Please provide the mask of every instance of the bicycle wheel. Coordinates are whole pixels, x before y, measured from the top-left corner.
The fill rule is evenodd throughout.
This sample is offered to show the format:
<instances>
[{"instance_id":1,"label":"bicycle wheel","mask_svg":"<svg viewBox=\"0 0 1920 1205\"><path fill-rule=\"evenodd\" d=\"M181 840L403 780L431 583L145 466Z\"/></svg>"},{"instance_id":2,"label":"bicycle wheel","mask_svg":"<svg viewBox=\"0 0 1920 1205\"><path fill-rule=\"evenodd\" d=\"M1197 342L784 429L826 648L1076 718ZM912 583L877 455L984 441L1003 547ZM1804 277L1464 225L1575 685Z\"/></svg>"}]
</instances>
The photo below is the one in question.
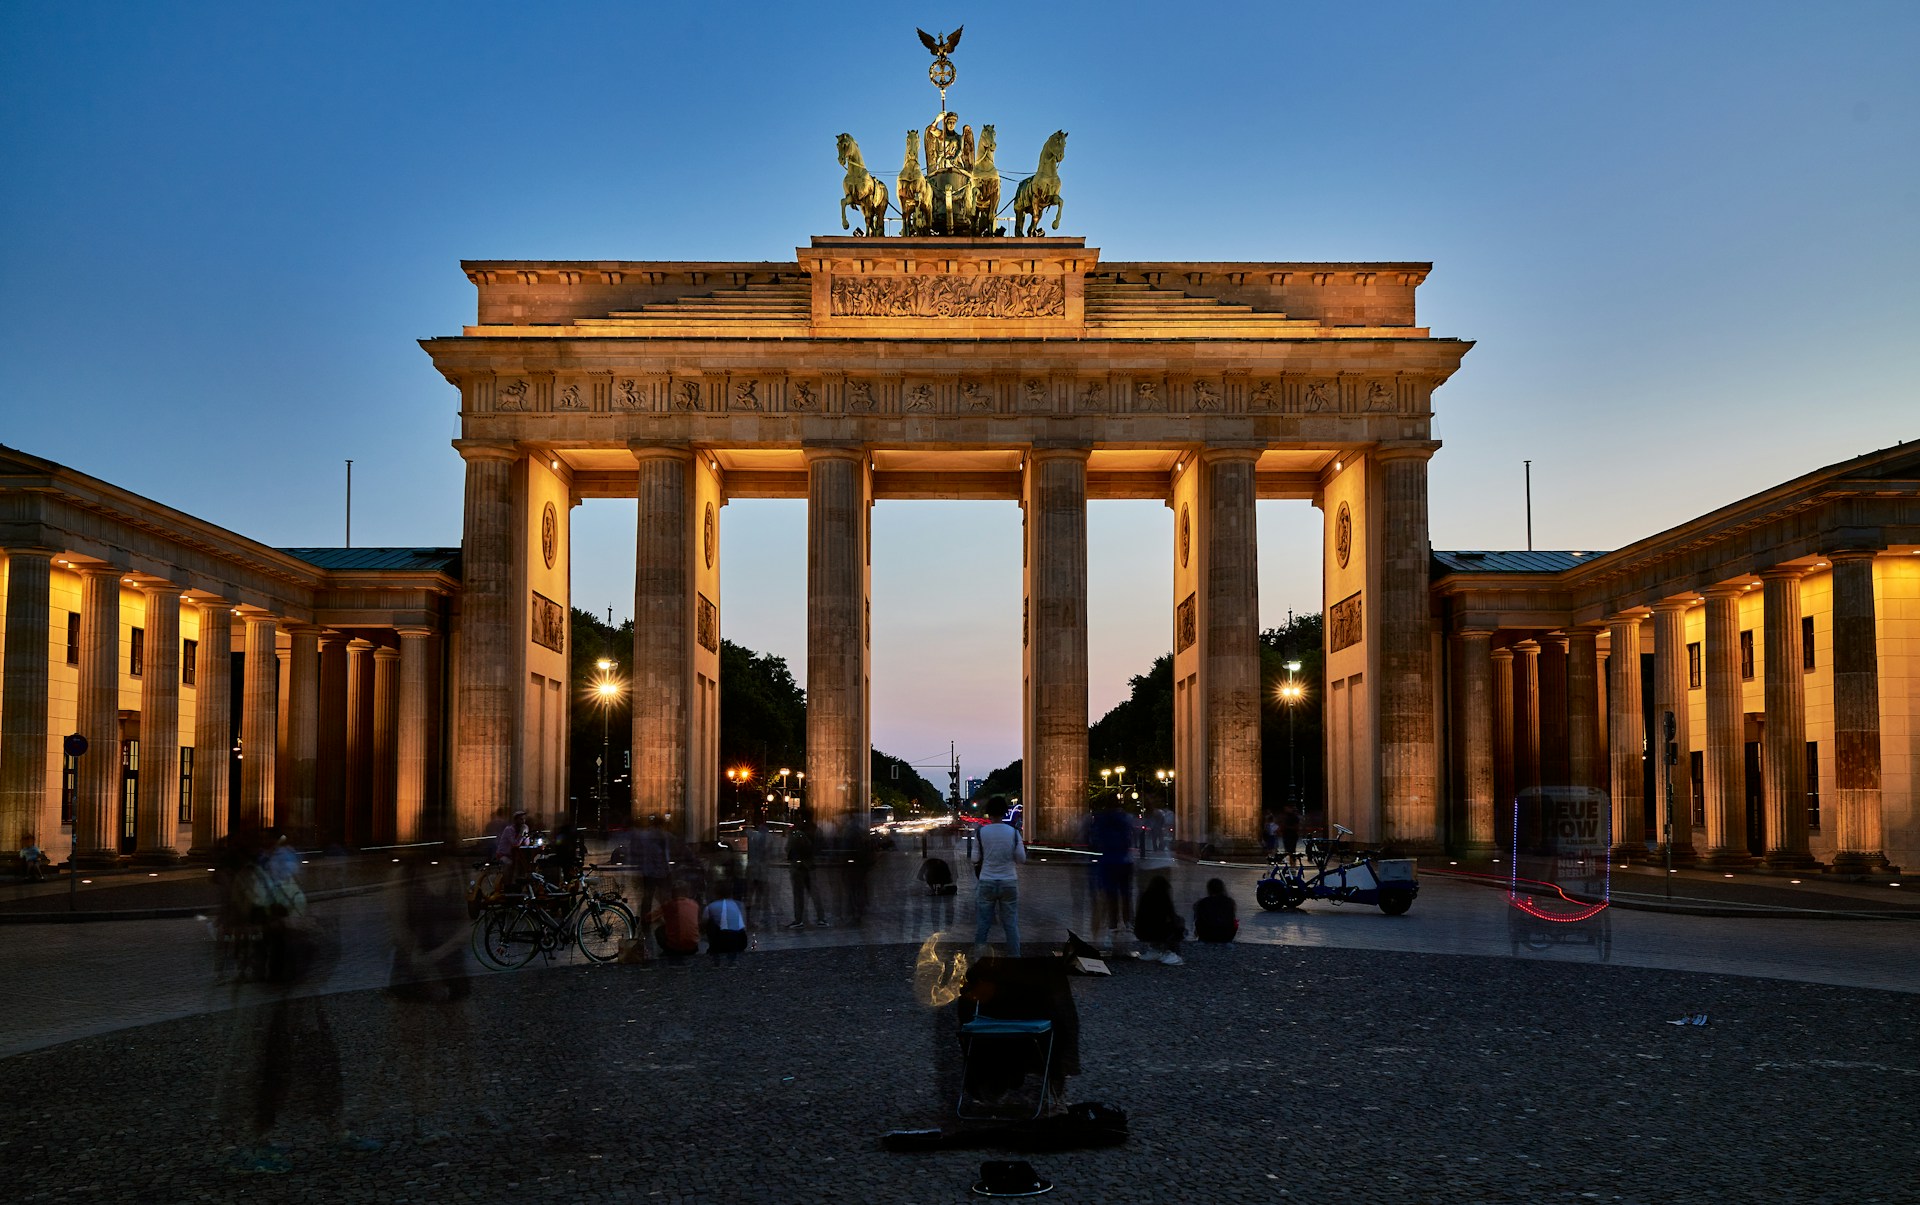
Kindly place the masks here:
<instances>
[{"instance_id":1,"label":"bicycle wheel","mask_svg":"<svg viewBox=\"0 0 1920 1205\"><path fill-rule=\"evenodd\" d=\"M637 920L625 906L617 903L600 903L591 901L580 910L575 927L575 938L580 950L591 962L604 963L615 960L619 955L622 942L638 938Z\"/></svg>"},{"instance_id":2,"label":"bicycle wheel","mask_svg":"<svg viewBox=\"0 0 1920 1205\"><path fill-rule=\"evenodd\" d=\"M478 933L478 940L485 945L481 960L495 970L512 970L526 965L540 946L541 936L541 922L528 907L520 906L515 908L490 910Z\"/></svg>"},{"instance_id":3,"label":"bicycle wheel","mask_svg":"<svg viewBox=\"0 0 1920 1205\"><path fill-rule=\"evenodd\" d=\"M504 926L511 909L494 906L482 908L472 923L471 950L476 960L487 969L496 971L510 969L509 965L502 960L504 949Z\"/></svg>"}]
</instances>

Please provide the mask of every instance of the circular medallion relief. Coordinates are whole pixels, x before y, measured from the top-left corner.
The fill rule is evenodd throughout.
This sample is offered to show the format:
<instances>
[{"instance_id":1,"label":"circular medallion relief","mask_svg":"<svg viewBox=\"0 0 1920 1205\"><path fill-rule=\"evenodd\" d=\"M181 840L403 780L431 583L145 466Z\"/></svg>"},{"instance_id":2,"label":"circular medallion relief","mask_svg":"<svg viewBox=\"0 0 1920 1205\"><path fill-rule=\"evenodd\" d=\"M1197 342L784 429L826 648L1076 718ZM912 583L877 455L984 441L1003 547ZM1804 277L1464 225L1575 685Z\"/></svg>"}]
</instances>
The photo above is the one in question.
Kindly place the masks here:
<instances>
[{"instance_id":1,"label":"circular medallion relief","mask_svg":"<svg viewBox=\"0 0 1920 1205\"><path fill-rule=\"evenodd\" d=\"M1187 506L1183 504L1181 511L1178 539L1180 564L1182 568L1187 567L1189 559L1191 543L1191 527L1189 510Z\"/></svg>"},{"instance_id":2,"label":"circular medallion relief","mask_svg":"<svg viewBox=\"0 0 1920 1205\"><path fill-rule=\"evenodd\" d=\"M541 520L541 547L545 565L550 569L554 566L557 554L558 532L557 510L549 501L544 508Z\"/></svg>"},{"instance_id":3,"label":"circular medallion relief","mask_svg":"<svg viewBox=\"0 0 1920 1205\"><path fill-rule=\"evenodd\" d=\"M713 568L715 557L715 517L713 504L709 501L705 508L703 524L703 551L705 563L708 568Z\"/></svg>"},{"instance_id":4,"label":"circular medallion relief","mask_svg":"<svg viewBox=\"0 0 1920 1205\"><path fill-rule=\"evenodd\" d=\"M1334 537L1336 557L1339 567L1344 569L1348 564L1351 552L1352 534L1352 524L1349 506L1346 502L1341 502L1337 512Z\"/></svg>"}]
</instances>

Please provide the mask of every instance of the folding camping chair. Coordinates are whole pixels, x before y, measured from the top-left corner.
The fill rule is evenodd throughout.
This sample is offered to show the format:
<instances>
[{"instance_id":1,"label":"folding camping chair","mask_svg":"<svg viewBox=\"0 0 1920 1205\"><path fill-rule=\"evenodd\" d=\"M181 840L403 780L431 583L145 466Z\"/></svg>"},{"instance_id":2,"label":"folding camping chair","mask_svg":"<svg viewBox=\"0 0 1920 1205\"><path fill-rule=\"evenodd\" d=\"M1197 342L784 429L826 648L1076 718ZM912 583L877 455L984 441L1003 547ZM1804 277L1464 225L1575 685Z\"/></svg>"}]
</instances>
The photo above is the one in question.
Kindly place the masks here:
<instances>
[{"instance_id":1,"label":"folding camping chair","mask_svg":"<svg viewBox=\"0 0 1920 1205\"><path fill-rule=\"evenodd\" d=\"M957 1116L973 1121L999 1117L991 1107L981 1111L968 1111L969 1084L982 1077L994 1083L1010 1079L1015 1087L1029 1073L1036 1055L1040 1064L1038 1096L1031 1116L1037 1118L1046 1110L1051 1098L1055 1030L1051 1019L1004 1019L978 1014L960 1026L963 1060L962 1085L956 1107ZM1020 1071L1018 1079L1010 1076L1015 1067Z\"/></svg>"}]
</instances>

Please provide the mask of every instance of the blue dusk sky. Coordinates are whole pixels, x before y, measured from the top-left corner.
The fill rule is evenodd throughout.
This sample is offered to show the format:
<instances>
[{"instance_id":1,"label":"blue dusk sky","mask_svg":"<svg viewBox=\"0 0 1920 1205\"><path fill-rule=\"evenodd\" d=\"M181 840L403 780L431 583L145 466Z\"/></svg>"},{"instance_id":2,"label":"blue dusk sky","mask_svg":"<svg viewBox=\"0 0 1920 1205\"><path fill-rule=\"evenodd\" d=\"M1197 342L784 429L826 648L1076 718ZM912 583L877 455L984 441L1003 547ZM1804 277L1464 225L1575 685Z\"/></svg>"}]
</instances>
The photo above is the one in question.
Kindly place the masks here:
<instances>
[{"instance_id":1,"label":"blue dusk sky","mask_svg":"<svg viewBox=\"0 0 1920 1205\"><path fill-rule=\"evenodd\" d=\"M557 4L108 4L13 2L0 7L0 439L279 546L341 542L343 459L355 460L355 544L455 545L461 529L456 397L413 340L456 333L475 311L463 258L784 259L813 234L837 233L834 135L849 130L891 174L903 132L938 107L913 27L966 27L950 101L967 122L997 124L1003 171L1028 171L1053 128L1070 130L1062 228L1117 260L1432 260L1419 318L1437 334L1478 341L1436 401L1431 526L1436 547L1524 547L1522 459L1533 460L1535 546L1610 549L1821 465L1920 435L1915 366L1920 315L1920 4L1561 4L1557 3L943 6ZM942 760L951 739L971 776L1018 756L1020 551L1013 503L893 503L874 512L874 742L911 761ZM1100 715L1170 642L1171 518L1159 504L1108 502L1090 507L1092 713ZM804 668L804 504L745 500L724 509L723 633ZM1304 502L1261 504L1262 623L1318 607L1319 514ZM596 500L575 511L575 603L630 614L634 505Z\"/></svg>"}]
</instances>

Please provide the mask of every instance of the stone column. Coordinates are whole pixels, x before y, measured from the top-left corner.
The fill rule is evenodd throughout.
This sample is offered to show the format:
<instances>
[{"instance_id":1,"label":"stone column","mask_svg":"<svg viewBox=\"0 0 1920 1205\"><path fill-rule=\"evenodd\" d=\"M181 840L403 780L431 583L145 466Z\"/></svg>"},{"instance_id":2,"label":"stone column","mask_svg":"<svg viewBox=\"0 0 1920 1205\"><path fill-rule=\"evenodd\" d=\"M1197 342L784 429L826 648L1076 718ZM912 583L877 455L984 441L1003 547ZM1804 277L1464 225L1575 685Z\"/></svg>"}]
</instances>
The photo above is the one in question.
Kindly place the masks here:
<instances>
[{"instance_id":1,"label":"stone column","mask_svg":"<svg viewBox=\"0 0 1920 1205\"><path fill-rule=\"evenodd\" d=\"M1494 675L1490 631L1461 631L1452 636L1458 702L1455 716L1456 748L1461 767L1464 812L1463 853L1479 858L1493 852L1495 840L1494 813Z\"/></svg>"},{"instance_id":2,"label":"stone column","mask_svg":"<svg viewBox=\"0 0 1920 1205\"><path fill-rule=\"evenodd\" d=\"M8 550L4 661L0 663L0 858L14 858L30 835L50 857L58 857L56 834L40 832L49 780L50 730L49 726L51 621L50 596L52 550L30 548Z\"/></svg>"},{"instance_id":3,"label":"stone column","mask_svg":"<svg viewBox=\"0 0 1920 1205\"><path fill-rule=\"evenodd\" d=\"M1379 732L1381 747L1381 813L1384 842L1407 851L1439 851L1443 837L1437 785L1437 743L1431 639L1430 556L1428 533L1428 459L1438 444L1426 443L1410 446L1382 446L1372 457L1380 482L1379 634L1380 641Z\"/></svg>"},{"instance_id":4,"label":"stone column","mask_svg":"<svg viewBox=\"0 0 1920 1205\"><path fill-rule=\"evenodd\" d=\"M1258 614L1256 517L1254 472L1258 449L1209 449L1200 454L1207 548L1204 584L1206 636L1204 672L1208 777L1207 841L1223 852L1233 848L1251 849L1257 844L1261 799L1261 664ZM1082 533L1078 565L1081 665L1081 751L1085 751L1085 557L1084 456L1074 461L1080 482L1079 529Z\"/></svg>"},{"instance_id":5,"label":"stone column","mask_svg":"<svg viewBox=\"0 0 1920 1205\"><path fill-rule=\"evenodd\" d=\"M398 633L400 641L397 707L395 809L396 840L404 844L430 839L426 800L429 761L430 695L433 673L433 630L426 628L401 628Z\"/></svg>"},{"instance_id":6,"label":"stone column","mask_svg":"<svg viewBox=\"0 0 1920 1205\"><path fill-rule=\"evenodd\" d=\"M1628 614L1610 621L1610 683L1609 730L1613 856L1618 860L1645 856L1643 759L1645 752L1641 663L1641 616Z\"/></svg>"},{"instance_id":7,"label":"stone column","mask_svg":"<svg viewBox=\"0 0 1920 1205\"><path fill-rule=\"evenodd\" d=\"M677 447L636 447L638 504L632 693L633 809L636 820L645 815L672 815L676 825L685 823L692 724L692 647L694 622L692 454ZM813 726L814 699L811 693L815 627L809 618L809 734ZM840 620L857 628L857 607ZM841 631L840 638L851 642L856 637Z\"/></svg>"},{"instance_id":8,"label":"stone column","mask_svg":"<svg viewBox=\"0 0 1920 1205\"><path fill-rule=\"evenodd\" d=\"M321 629L309 624L290 624L287 629L291 642L288 667L287 796L280 801L281 824L296 843L312 845L318 836L317 814L320 720L320 661L319 640Z\"/></svg>"},{"instance_id":9,"label":"stone column","mask_svg":"<svg viewBox=\"0 0 1920 1205\"><path fill-rule=\"evenodd\" d=\"M1666 785L1671 774L1671 855L1676 865L1690 864L1697 858L1693 843L1690 712L1688 697L1689 672L1685 635L1685 617L1689 604L1683 601L1663 601L1654 607L1655 663L1654 705L1657 725L1663 712L1674 714L1678 762L1670 767L1664 763L1663 737L1656 732L1652 743L1660 758L1656 770L1657 788L1661 793L1657 814L1667 822Z\"/></svg>"},{"instance_id":10,"label":"stone column","mask_svg":"<svg viewBox=\"0 0 1920 1205\"><path fill-rule=\"evenodd\" d=\"M1725 586L1707 590L1704 640L1706 711L1705 784L1709 863L1720 866L1745 866L1753 861L1746 844L1744 784L1744 715L1740 666L1738 600L1746 593L1741 586Z\"/></svg>"},{"instance_id":11,"label":"stone column","mask_svg":"<svg viewBox=\"0 0 1920 1205\"><path fill-rule=\"evenodd\" d=\"M1572 787L1587 790L1599 790L1602 779L1600 765L1603 755L1599 724L1599 670L1596 628L1579 627L1571 630L1567 637L1566 713L1567 717L1567 778Z\"/></svg>"},{"instance_id":12,"label":"stone column","mask_svg":"<svg viewBox=\"0 0 1920 1205\"><path fill-rule=\"evenodd\" d=\"M1514 747L1514 654L1511 646L1491 648L1489 655L1492 673L1491 695L1494 797L1494 839L1497 851L1511 841L1512 809L1517 792Z\"/></svg>"},{"instance_id":13,"label":"stone column","mask_svg":"<svg viewBox=\"0 0 1920 1205\"><path fill-rule=\"evenodd\" d=\"M863 664L867 638L865 533L866 521L865 452L857 447L806 448L808 473L807 684L807 801L816 821L833 823L862 813L867 802L859 797L869 757Z\"/></svg>"},{"instance_id":14,"label":"stone column","mask_svg":"<svg viewBox=\"0 0 1920 1205\"><path fill-rule=\"evenodd\" d=\"M166 582L142 586L145 603L145 662L141 685L141 735L140 798L136 821L136 859L145 862L172 862L178 858L177 835L179 800L180 612L182 588Z\"/></svg>"},{"instance_id":15,"label":"stone column","mask_svg":"<svg viewBox=\"0 0 1920 1205\"><path fill-rule=\"evenodd\" d=\"M75 819L75 854L80 861L96 865L117 860L119 853L119 795L121 775L118 710L120 599L120 571L110 565L81 568L82 602L78 676L77 731L86 738L90 750L79 758Z\"/></svg>"},{"instance_id":16,"label":"stone column","mask_svg":"<svg viewBox=\"0 0 1920 1205\"><path fill-rule=\"evenodd\" d=\"M398 735L396 729L398 718L397 678L401 653L399 649L383 645L373 650L373 693L371 747L371 798L375 841L379 844L390 844L397 840L396 791Z\"/></svg>"},{"instance_id":17,"label":"stone column","mask_svg":"<svg viewBox=\"0 0 1920 1205\"><path fill-rule=\"evenodd\" d=\"M521 455L513 445L462 440L455 442L466 462L465 506L462 547L463 575L457 699L453 727L456 832L462 836L478 836L494 813L511 809L514 680L518 642L526 635L514 631L512 468Z\"/></svg>"},{"instance_id":18,"label":"stone column","mask_svg":"<svg viewBox=\"0 0 1920 1205\"><path fill-rule=\"evenodd\" d=\"M1843 551L1831 554L1833 599L1834 757L1837 804L1836 844L1832 867L1837 873L1874 873L1890 869L1885 856L1881 785L1881 757L1877 643L1872 551Z\"/></svg>"},{"instance_id":19,"label":"stone column","mask_svg":"<svg viewBox=\"0 0 1920 1205\"><path fill-rule=\"evenodd\" d=\"M1800 583L1805 571L1792 568L1771 568L1762 572L1763 590L1764 703L1765 713L1764 746L1766 866L1771 869L1805 869L1815 865L1810 853L1807 809L1806 723Z\"/></svg>"},{"instance_id":20,"label":"stone column","mask_svg":"<svg viewBox=\"0 0 1920 1205\"><path fill-rule=\"evenodd\" d=\"M242 720L242 794L240 814L245 823L263 828L276 824L275 775L278 728L278 695L277 620L272 615L249 613L243 616L246 642Z\"/></svg>"},{"instance_id":21,"label":"stone column","mask_svg":"<svg viewBox=\"0 0 1920 1205\"><path fill-rule=\"evenodd\" d=\"M231 609L224 601L209 598L201 602L196 674L195 767L193 782L193 854L209 854L228 832L232 745L231 686Z\"/></svg>"},{"instance_id":22,"label":"stone column","mask_svg":"<svg viewBox=\"0 0 1920 1205\"><path fill-rule=\"evenodd\" d=\"M1540 644L1536 641L1529 639L1514 643L1515 660L1514 729L1516 794L1542 786L1540 734L1539 659Z\"/></svg>"},{"instance_id":23,"label":"stone column","mask_svg":"<svg viewBox=\"0 0 1920 1205\"><path fill-rule=\"evenodd\" d=\"M350 824L346 805L347 793L348 688L349 672L348 635L330 630L321 636L319 652L318 753L315 771L315 811L319 842L324 846L347 845Z\"/></svg>"},{"instance_id":24,"label":"stone column","mask_svg":"<svg viewBox=\"0 0 1920 1205\"><path fill-rule=\"evenodd\" d=\"M1538 668L1539 702L1539 724L1541 739L1541 780L1545 785L1564 786L1571 784L1568 748L1568 669L1569 641L1564 633L1550 633L1542 637Z\"/></svg>"},{"instance_id":25,"label":"stone column","mask_svg":"<svg viewBox=\"0 0 1920 1205\"><path fill-rule=\"evenodd\" d=\"M373 721L374 667L371 655L375 647L373 641L358 636L347 643L345 795L349 847L363 847L377 843L373 803Z\"/></svg>"}]
</instances>

